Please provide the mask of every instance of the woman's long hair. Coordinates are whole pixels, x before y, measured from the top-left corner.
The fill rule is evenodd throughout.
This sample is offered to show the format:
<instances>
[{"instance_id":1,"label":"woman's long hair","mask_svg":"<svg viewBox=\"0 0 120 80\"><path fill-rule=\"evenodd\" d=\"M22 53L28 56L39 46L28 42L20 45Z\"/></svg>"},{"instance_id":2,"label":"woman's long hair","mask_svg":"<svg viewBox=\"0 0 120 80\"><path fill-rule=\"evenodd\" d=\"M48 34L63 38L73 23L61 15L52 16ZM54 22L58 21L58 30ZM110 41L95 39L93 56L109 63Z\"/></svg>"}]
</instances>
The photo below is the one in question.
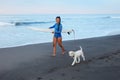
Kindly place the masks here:
<instances>
[{"instance_id":1,"label":"woman's long hair","mask_svg":"<svg viewBox=\"0 0 120 80\"><path fill-rule=\"evenodd\" d=\"M59 31L59 27L61 23L61 17L59 16L57 16L56 19L58 18L60 21L58 25L58 29Z\"/></svg>"},{"instance_id":2,"label":"woman's long hair","mask_svg":"<svg viewBox=\"0 0 120 80\"><path fill-rule=\"evenodd\" d=\"M61 23L61 17L59 16L57 16L56 19L58 18L60 21L59 23Z\"/></svg>"}]
</instances>

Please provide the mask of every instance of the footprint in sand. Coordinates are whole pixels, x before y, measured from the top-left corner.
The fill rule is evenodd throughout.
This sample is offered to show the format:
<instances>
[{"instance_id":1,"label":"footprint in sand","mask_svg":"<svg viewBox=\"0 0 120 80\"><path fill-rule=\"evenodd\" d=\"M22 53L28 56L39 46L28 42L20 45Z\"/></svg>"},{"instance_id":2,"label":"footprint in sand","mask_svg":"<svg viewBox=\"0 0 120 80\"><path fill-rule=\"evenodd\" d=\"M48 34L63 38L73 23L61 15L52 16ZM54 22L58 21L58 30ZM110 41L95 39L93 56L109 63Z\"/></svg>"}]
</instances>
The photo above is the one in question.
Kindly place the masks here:
<instances>
[{"instance_id":1,"label":"footprint in sand","mask_svg":"<svg viewBox=\"0 0 120 80\"><path fill-rule=\"evenodd\" d=\"M67 74L63 73L60 75L64 77L64 76Z\"/></svg>"},{"instance_id":2,"label":"footprint in sand","mask_svg":"<svg viewBox=\"0 0 120 80\"><path fill-rule=\"evenodd\" d=\"M75 70L76 72L80 72L80 70Z\"/></svg>"},{"instance_id":3,"label":"footprint in sand","mask_svg":"<svg viewBox=\"0 0 120 80\"><path fill-rule=\"evenodd\" d=\"M38 77L37 80L39 80L44 79L42 77Z\"/></svg>"}]
</instances>

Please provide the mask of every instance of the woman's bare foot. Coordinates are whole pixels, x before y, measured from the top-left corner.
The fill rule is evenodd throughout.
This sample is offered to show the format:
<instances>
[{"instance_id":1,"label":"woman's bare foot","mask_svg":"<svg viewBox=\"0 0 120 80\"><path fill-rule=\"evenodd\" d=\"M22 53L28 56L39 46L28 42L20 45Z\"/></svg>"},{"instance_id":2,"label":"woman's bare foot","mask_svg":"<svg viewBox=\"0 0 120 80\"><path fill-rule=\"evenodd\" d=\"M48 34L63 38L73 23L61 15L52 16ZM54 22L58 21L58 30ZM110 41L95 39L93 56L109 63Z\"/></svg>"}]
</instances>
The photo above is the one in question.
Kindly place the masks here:
<instances>
[{"instance_id":1,"label":"woman's bare foot","mask_svg":"<svg viewBox=\"0 0 120 80\"><path fill-rule=\"evenodd\" d=\"M65 53L65 49L63 52L62 50L62 55L66 54Z\"/></svg>"},{"instance_id":2,"label":"woman's bare foot","mask_svg":"<svg viewBox=\"0 0 120 80\"><path fill-rule=\"evenodd\" d=\"M57 54L52 54L52 57L55 57L56 55Z\"/></svg>"}]
</instances>

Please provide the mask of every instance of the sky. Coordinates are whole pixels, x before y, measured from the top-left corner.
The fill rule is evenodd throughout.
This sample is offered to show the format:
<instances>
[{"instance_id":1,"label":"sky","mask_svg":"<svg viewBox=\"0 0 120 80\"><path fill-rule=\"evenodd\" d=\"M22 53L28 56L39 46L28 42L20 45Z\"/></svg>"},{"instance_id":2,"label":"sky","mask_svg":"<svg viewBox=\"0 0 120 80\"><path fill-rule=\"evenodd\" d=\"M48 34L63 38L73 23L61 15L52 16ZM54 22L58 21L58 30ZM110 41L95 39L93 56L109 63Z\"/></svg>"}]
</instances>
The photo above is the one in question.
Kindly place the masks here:
<instances>
[{"instance_id":1,"label":"sky","mask_svg":"<svg viewBox=\"0 0 120 80\"><path fill-rule=\"evenodd\" d=\"M0 14L120 14L120 0L0 0Z\"/></svg>"}]
</instances>

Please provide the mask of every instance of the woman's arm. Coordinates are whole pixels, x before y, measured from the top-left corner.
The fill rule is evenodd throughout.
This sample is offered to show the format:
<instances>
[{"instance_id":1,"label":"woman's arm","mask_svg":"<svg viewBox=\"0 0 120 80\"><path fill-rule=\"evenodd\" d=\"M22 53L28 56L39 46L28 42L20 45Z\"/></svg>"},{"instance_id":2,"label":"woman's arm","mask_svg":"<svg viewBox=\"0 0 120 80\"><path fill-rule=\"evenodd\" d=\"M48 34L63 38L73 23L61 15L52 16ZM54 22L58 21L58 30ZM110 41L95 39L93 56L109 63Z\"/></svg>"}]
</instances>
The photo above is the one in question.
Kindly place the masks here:
<instances>
[{"instance_id":1,"label":"woman's arm","mask_svg":"<svg viewBox=\"0 0 120 80\"><path fill-rule=\"evenodd\" d=\"M51 29L55 27L55 23L53 26L49 27L49 29Z\"/></svg>"}]
</instances>

